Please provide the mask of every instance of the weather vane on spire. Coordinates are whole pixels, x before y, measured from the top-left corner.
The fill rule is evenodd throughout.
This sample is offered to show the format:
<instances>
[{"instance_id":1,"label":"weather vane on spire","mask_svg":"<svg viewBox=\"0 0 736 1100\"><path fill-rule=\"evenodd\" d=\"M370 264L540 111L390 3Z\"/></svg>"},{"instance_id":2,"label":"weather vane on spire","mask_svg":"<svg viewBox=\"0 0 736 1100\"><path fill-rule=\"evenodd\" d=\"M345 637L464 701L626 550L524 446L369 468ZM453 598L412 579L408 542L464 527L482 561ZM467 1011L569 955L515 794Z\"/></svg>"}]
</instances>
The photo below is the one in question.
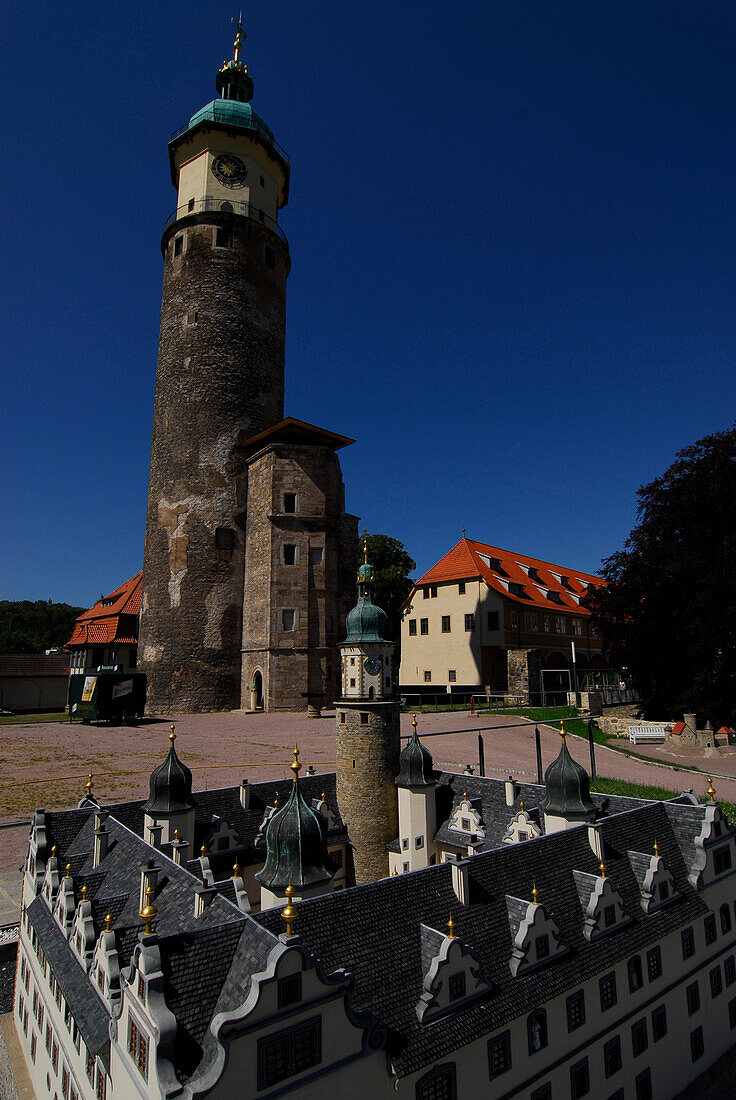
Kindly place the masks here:
<instances>
[{"instance_id":1,"label":"weather vane on spire","mask_svg":"<svg viewBox=\"0 0 736 1100\"><path fill-rule=\"evenodd\" d=\"M234 17L231 18L231 22L236 26L236 36L234 42L234 59L236 63L240 64L240 53L247 36L243 30L242 17L242 9L236 21Z\"/></svg>"}]
</instances>

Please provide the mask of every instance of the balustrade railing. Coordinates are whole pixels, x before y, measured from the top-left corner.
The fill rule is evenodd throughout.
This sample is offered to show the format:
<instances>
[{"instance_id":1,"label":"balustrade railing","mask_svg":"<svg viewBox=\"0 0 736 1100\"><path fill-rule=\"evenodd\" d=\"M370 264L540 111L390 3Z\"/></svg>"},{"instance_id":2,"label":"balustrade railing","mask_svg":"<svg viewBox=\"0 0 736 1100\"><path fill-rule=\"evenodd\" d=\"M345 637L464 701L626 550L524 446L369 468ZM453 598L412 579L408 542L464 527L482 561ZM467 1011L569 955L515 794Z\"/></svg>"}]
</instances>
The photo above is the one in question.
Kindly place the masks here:
<instances>
[{"instance_id":1,"label":"balustrade railing","mask_svg":"<svg viewBox=\"0 0 736 1100\"><path fill-rule=\"evenodd\" d=\"M259 223L263 225L279 237L282 242L288 247L288 242L285 234L277 222L252 203L244 201L238 201L211 196L205 196L197 200L192 200L176 209L168 218L165 224L164 232L175 222L188 216L206 212L214 212L233 213Z\"/></svg>"}]
</instances>

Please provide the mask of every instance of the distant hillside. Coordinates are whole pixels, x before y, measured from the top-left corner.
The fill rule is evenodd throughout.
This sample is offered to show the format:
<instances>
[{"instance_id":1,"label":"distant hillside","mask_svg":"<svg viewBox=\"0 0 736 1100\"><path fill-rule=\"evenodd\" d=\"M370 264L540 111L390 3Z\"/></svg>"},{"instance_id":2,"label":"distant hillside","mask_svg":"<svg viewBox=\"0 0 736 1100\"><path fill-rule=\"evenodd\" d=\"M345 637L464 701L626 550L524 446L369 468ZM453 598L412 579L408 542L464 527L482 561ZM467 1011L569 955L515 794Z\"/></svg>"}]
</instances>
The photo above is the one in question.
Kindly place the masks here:
<instances>
[{"instance_id":1,"label":"distant hillside","mask_svg":"<svg viewBox=\"0 0 736 1100\"><path fill-rule=\"evenodd\" d=\"M69 640L76 618L86 609L65 604L40 601L0 601L0 654L42 653L47 649L63 646Z\"/></svg>"}]
</instances>

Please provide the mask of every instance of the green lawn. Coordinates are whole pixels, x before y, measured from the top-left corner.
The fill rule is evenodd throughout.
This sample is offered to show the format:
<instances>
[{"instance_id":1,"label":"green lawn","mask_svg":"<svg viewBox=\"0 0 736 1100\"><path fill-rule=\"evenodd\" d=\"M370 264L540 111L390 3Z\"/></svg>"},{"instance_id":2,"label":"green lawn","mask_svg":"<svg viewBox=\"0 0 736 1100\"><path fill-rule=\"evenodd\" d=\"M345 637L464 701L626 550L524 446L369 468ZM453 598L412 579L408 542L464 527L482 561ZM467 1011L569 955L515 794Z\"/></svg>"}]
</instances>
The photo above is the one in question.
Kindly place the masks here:
<instances>
[{"instance_id":1,"label":"green lawn","mask_svg":"<svg viewBox=\"0 0 736 1100\"><path fill-rule=\"evenodd\" d=\"M589 784L592 792L604 794L615 794L638 798L654 800L669 800L676 796L678 792L655 786L608 778L599 778ZM736 821L736 804L718 800L719 804L731 822Z\"/></svg>"},{"instance_id":2,"label":"green lawn","mask_svg":"<svg viewBox=\"0 0 736 1100\"><path fill-rule=\"evenodd\" d=\"M0 725L52 723L68 721L68 715L64 712L49 712L47 713L15 714L12 715L0 716Z\"/></svg>"}]
</instances>

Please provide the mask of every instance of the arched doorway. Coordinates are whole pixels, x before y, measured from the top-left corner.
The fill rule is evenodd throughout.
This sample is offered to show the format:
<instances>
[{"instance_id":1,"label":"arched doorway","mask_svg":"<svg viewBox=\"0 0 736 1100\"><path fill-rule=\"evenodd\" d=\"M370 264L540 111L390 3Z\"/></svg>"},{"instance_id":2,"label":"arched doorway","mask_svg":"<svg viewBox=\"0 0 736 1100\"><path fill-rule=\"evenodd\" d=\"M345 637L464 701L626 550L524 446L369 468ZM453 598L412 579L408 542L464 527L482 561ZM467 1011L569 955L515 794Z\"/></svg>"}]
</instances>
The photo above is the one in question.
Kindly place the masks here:
<instances>
[{"instance_id":1,"label":"arched doorway","mask_svg":"<svg viewBox=\"0 0 736 1100\"><path fill-rule=\"evenodd\" d=\"M262 710L264 706L263 691L263 678L260 670L256 670L253 675L251 690L251 709L256 710Z\"/></svg>"}]
</instances>

